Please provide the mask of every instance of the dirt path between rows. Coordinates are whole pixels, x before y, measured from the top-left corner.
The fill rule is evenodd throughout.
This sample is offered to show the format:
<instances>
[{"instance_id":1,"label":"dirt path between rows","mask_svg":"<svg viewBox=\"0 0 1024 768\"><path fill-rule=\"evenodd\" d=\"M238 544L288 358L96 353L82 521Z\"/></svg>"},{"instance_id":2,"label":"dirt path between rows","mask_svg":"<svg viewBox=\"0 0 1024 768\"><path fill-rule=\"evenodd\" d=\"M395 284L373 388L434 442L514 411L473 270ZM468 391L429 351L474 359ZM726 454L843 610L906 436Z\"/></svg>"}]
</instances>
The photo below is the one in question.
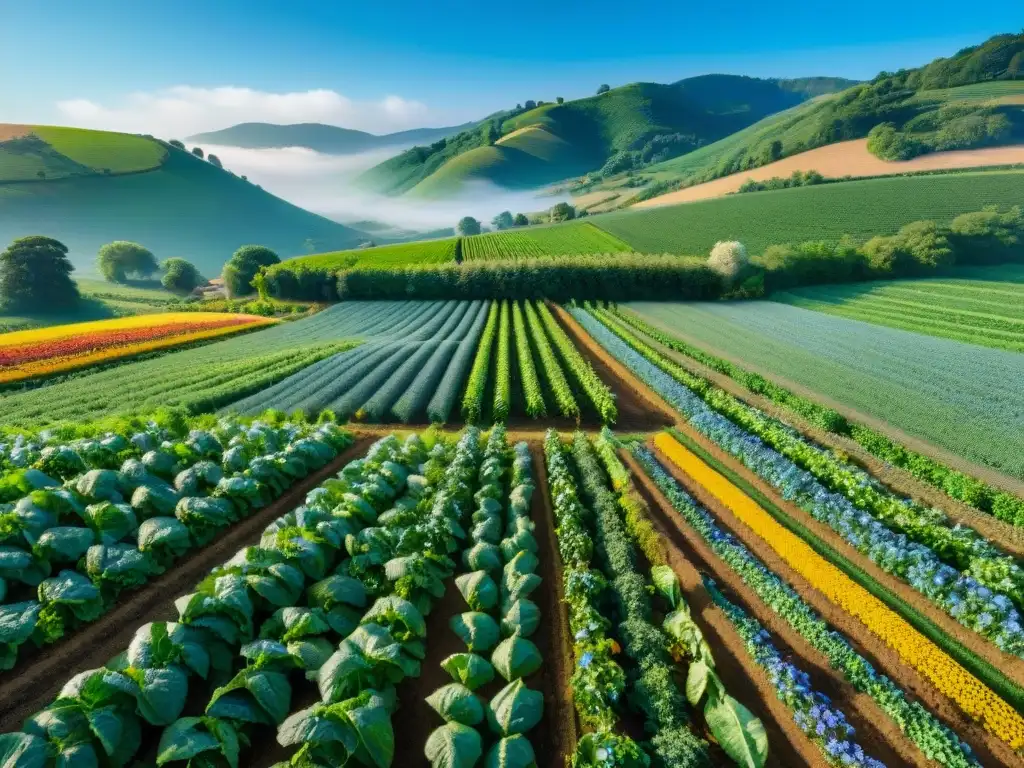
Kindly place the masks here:
<instances>
[{"instance_id":1,"label":"dirt path between rows","mask_svg":"<svg viewBox=\"0 0 1024 768\"><path fill-rule=\"evenodd\" d=\"M831 433L813 425L798 414L750 391L734 380L634 329L649 345L690 372L702 377L746 403L793 427L820 445L844 454L894 492L930 506L937 507L947 514L951 521L975 529L983 536L1015 557L1024 557L1024 529L1001 521L947 495L938 489L919 480L908 472L878 459L852 439Z\"/></svg>"},{"instance_id":2,"label":"dirt path between rows","mask_svg":"<svg viewBox=\"0 0 1024 768\"><path fill-rule=\"evenodd\" d=\"M666 333L677 337L683 341L745 369L758 374L771 381L794 392L835 410L851 421L858 422L874 429L914 451L930 457L941 463L982 480L996 487L1024 497L1024 480L1004 474L992 468L972 462L948 450L904 432L887 422L840 403L820 393L709 345L705 342L689 336L682 330L668 326L645 316L644 320Z\"/></svg>"},{"instance_id":3,"label":"dirt path between rows","mask_svg":"<svg viewBox=\"0 0 1024 768\"><path fill-rule=\"evenodd\" d=\"M35 658L5 674L0 683L0 732L19 730L25 718L52 702L68 679L79 672L103 666L112 658L127 648L137 628L151 621L174 621L178 616L173 600L187 593L214 568L226 561L240 548L257 543L264 528L275 519L301 504L307 492L341 469L348 461L364 453L375 438L368 436L357 436L355 442L326 466L295 484L281 497L263 509L227 529L210 545L193 551L173 565L167 572L131 594L106 615L52 646L41 649Z\"/></svg>"},{"instance_id":4,"label":"dirt path between rows","mask_svg":"<svg viewBox=\"0 0 1024 768\"><path fill-rule=\"evenodd\" d=\"M754 533L702 487L697 484L650 445L666 470L702 505L712 513L722 528L735 536L774 573L787 583L830 625L844 635L854 648L873 663L877 669L896 681L909 696L920 698L925 706L948 725L975 750L983 765L1001 764L1008 765L1018 764L1019 759L1006 744L990 734L964 714L955 703L942 694L922 675L901 660L898 654L887 646L858 620L826 598L784 562L769 544ZM681 531L689 528L677 513L669 512L672 523ZM774 630L785 631L785 626L776 617L768 622ZM641 478L647 477L634 463L633 467L637 476ZM784 507L774 495L766 494L777 506ZM721 460L738 473L734 464ZM746 595L745 588L735 590ZM855 561L862 565L863 557ZM752 596L748 604L754 604ZM715 457L721 459L720 451ZM748 473L743 476L749 481Z\"/></svg>"},{"instance_id":5,"label":"dirt path between rows","mask_svg":"<svg viewBox=\"0 0 1024 768\"><path fill-rule=\"evenodd\" d=\"M890 766L905 765L924 766L930 763L899 731L869 697L858 693L829 665L828 661L746 587L736 574L714 554L701 537L678 515L628 452L622 451L621 456L634 477L634 484L647 503L649 518L665 542L670 565L680 578L684 594L693 614L699 619L706 637L715 655L716 669L723 678L727 690L761 717L769 736L771 763L783 766L800 764L785 750L792 750L813 765L827 765L820 752L795 725L791 712L777 696L767 674L754 663L731 622L711 600L701 580L701 572L711 574L720 588L746 607L771 632L773 642L786 659L811 675L815 688L827 694L846 714L857 731L857 740L870 755ZM750 683L754 684L757 700L748 691Z\"/></svg>"}]
</instances>

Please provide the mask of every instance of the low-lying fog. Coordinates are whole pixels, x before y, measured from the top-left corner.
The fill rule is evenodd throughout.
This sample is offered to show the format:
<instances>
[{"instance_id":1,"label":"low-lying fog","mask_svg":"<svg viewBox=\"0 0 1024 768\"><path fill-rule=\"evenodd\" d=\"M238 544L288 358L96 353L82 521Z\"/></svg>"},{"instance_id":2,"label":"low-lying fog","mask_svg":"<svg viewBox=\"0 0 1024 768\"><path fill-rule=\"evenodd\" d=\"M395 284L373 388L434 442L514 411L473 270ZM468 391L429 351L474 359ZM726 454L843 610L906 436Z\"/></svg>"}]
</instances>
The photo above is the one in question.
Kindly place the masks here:
<instances>
[{"instance_id":1,"label":"low-lying fog","mask_svg":"<svg viewBox=\"0 0 1024 768\"><path fill-rule=\"evenodd\" d=\"M456 198L443 201L425 201L402 197L394 198L366 192L356 188L353 181L359 174L402 150L393 148L346 156L324 154L305 148L251 149L203 144L204 152L216 154L226 168L249 179L276 195L306 209L345 224L371 220L403 230L426 231L453 226L463 216L472 216L487 224L498 213L507 209L513 213L535 211L548 208L563 198L507 190L485 182L472 183Z\"/></svg>"}]
</instances>

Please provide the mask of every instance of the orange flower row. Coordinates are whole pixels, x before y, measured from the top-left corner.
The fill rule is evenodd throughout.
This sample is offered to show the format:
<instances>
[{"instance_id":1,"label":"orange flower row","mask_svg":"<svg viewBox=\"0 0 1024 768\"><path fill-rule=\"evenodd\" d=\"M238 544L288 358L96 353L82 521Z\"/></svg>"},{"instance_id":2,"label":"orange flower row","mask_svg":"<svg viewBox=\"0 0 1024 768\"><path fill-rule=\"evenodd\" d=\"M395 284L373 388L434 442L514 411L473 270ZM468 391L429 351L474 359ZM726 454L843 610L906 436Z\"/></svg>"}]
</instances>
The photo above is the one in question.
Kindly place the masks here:
<instances>
[{"instance_id":1,"label":"orange flower row","mask_svg":"<svg viewBox=\"0 0 1024 768\"><path fill-rule=\"evenodd\" d=\"M243 330L276 322L266 318L250 318L248 322L238 323L211 328L200 326L197 331L177 335L87 351L81 354L68 355L33 361L23 365L0 370L0 384L12 383L37 377L67 372L122 358L233 334Z\"/></svg>"},{"instance_id":2,"label":"orange flower row","mask_svg":"<svg viewBox=\"0 0 1024 768\"><path fill-rule=\"evenodd\" d=\"M877 598L816 552L802 539L784 527L732 483L666 433L659 433L654 440L656 446L678 467L727 507L790 566L828 599L853 616L897 653L902 660L931 681L939 691L954 701L966 714L982 723L984 728L1018 751L1024 746L1024 718L994 692Z\"/></svg>"}]
</instances>

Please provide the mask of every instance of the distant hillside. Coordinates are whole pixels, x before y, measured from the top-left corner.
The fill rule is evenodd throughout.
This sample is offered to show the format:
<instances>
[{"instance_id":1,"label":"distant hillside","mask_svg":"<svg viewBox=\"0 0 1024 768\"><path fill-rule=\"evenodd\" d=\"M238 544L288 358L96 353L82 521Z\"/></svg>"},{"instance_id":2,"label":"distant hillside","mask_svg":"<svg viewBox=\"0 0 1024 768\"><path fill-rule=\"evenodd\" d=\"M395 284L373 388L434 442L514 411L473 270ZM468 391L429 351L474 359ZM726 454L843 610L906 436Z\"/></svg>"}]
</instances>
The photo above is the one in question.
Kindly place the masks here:
<instances>
[{"instance_id":1,"label":"distant hillside","mask_svg":"<svg viewBox=\"0 0 1024 768\"><path fill-rule=\"evenodd\" d=\"M820 146L853 139L869 138L871 152L884 160L905 160L925 153L1024 142L1024 34L996 36L985 42L919 68L877 75L871 82L855 85L837 94L822 97L764 119L740 131L690 153L644 169L653 182L640 195L640 199L756 167Z\"/></svg>"},{"instance_id":2,"label":"distant hillside","mask_svg":"<svg viewBox=\"0 0 1024 768\"><path fill-rule=\"evenodd\" d=\"M511 188L530 188L603 168L611 172L640 167L690 151L743 128L765 116L799 104L815 94L848 86L853 82L829 77L786 81L726 75L706 75L669 84L633 83L599 95L560 104L527 102L525 107L485 119L480 127L425 147L416 147L365 172L359 182L371 190L387 194L411 193L427 197L440 197L456 192L468 181L479 179Z\"/></svg>"},{"instance_id":3,"label":"distant hillside","mask_svg":"<svg viewBox=\"0 0 1024 768\"><path fill-rule=\"evenodd\" d=\"M40 233L60 239L69 247L73 262L83 273L94 272L97 249L109 241L121 239L138 241L153 251L159 260L175 255L190 259L207 276L216 275L234 250L247 243L265 244L285 257L315 250L355 247L365 236L360 232L328 220L275 197L256 186L191 154L146 137L77 129L0 125L0 249L16 237Z\"/></svg>"},{"instance_id":4,"label":"distant hillside","mask_svg":"<svg viewBox=\"0 0 1024 768\"><path fill-rule=\"evenodd\" d=\"M344 155L391 147L407 146L422 143L430 143L467 129L475 124L471 123L451 127L414 129L390 134L378 135L331 125L312 123L284 125L254 122L240 124L221 130L194 135L187 138L190 143L219 145L259 149L264 148L305 147L322 153Z\"/></svg>"}]
</instances>

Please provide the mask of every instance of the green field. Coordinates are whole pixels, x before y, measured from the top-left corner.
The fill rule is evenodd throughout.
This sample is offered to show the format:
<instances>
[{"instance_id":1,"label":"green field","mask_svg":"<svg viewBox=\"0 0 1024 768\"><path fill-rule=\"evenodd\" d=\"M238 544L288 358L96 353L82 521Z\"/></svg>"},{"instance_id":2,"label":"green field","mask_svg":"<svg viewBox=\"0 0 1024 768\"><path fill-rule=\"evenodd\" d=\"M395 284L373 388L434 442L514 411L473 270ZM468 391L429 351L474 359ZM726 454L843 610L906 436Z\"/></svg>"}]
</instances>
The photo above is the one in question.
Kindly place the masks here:
<instances>
[{"instance_id":1,"label":"green field","mask_svg":"<svg viewBox=\"0 0 1024 768\"><path fill-rule=\"evenodd\" d=\"M624 210L595 216L591 222L629 244L636 251L650 253L706 254L718 240L740 240L753 255L773 244L814 240L837 240L845 234L865 240L877 234L891 234L909 222L928 218L944 225L961 213L976 211L987 205L1007 206L1020 203L1024 179L1024 171L994 171L911 177L893 177L729 196L716 199L656 208Z\"/></svg>"},{"instance_id":2,"label":"green field","mask_svg":"<svg viewBox=\"0 0 1024 768\"><path fill-rule=\"evenodd\" d=\"M977 463L990 466L1017 477L1024 477L1024 392L1019 384L1024 378L1024 355L863 323L779 303L758 301L739 303L632 303L624 305L665 331L758 372L805 389Z\"/></svg>"},{"instance_id":3,"label":"green field","mask_svg":"<svg viewBox=\"0 0 1024 768\"><path fill-rule=\"evenodd\" d=\"M459 237L394 244L367 248L330 252L288 259L274 270L304 268L315 270L339 270L349 268L358 264L368 266L396 266L421 263L438 263L454 260Z\"/></svg>"},{"instance_id":4,"label":"green field","mask_svg":"<svg viewBox=\"0 0 1024 768\"><path fill-rule=\"evenodd\" d=\"M772 295L773 300L846 318L1002 349L1024 351L1024 265L1005 266L959 270L956 276L936 278L808 287Z\"/></svg>"},{"instance_id":5,"label":"green field","mask_svg":"<svg viewBox=\"0 0 1024 768\"><path fill-rule=\"evenodd\" d=\"M532 228L506 231L462 238L462 250L464 260L510 259L565 255L614 253L629 252L633 250L625 243L588 222L575 221L561 226Z\"/></svg>"},{"instance_id":6,"label":"green field","mask_svg":"<svg viewBox=\"0 0 1024 768\"><path fill-rule=\"evenodd\" d=\"M1024 96L1024 80L1002 80L983 82L951 88L920 91L915 97L915 101L986 101L1003 99L1010 97Z\"/></svg>"},{"instance_id":7,"label":"green field","mask_svg":"<svg viewBox=\"0 0 1024 768\"><path fill-rule=\"evenodd\" d=\"M33 129L33 133L45 141L59 153L79 164L88 167L98 173L108 172L113 174L137 172L154 169L161 165L168 152L165 147L153 139L128 134L64 127L38 126Z\"/></svg>"},{"instance_id":8,"label":"green field","mask_svg":"<svg viewBox=\"0 0 1024 768\"><path fill-rule=\"evenodd\" d=\"M150 172L108 176L96 175L30 183L0 183L0 248L20 236L44 233L67 244L71 260L81 275L96 276L95 261L99 247L114 240L133 240L146 246L161 260L177 255L193 262L203 275L216 276L232 253L243 244L258 243L272 248L283 258L304 252L308 238L328 249L355 247L363 237L360 233L281 200L253 185L184 151L171 150L162 166Z\"/></svg>"}]
</instances>

